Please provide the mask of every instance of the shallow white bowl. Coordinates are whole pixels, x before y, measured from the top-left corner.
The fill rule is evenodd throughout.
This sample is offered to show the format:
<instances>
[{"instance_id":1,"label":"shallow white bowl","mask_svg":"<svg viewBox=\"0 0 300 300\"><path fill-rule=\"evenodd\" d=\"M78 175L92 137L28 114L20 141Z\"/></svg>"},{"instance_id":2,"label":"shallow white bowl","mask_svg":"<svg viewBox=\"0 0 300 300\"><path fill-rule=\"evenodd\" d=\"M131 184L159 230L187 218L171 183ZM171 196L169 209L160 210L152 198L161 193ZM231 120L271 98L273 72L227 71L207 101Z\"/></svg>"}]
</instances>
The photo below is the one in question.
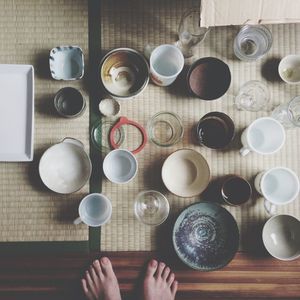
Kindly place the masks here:
<instances>
[{"instance_id":1,"label":"shallow white bowl","mask_svg":"<svg viewBox=\"0 0 300 300\"><path fill-rule=\"evenodd\" d=\"M59 46L52 49L50 52L49 62L51 75L54 79L59 80L74 80L81 79L84 74L84 62L83 53L81 48L77 46Z\"/></svg>"},{"instance_id":2,"label":"shallow white bowl","mask_svg":"<svg viewBox=\"0 0 300 300\"><path fill-rule=\"evenodd\" d=\"M132 180L136 176L138 168L138 163L134 155L130 152L126 150L122 149L117 149L108 153L103 162L103 171L105 175L111 182L119 184L123 184L128 182Z\"/></svg>"},{"instance_id":3,"label":"shallow white bowl","mask_svg":"<svg viewBox=\"0 0 300 300\"><path fill-rule=\"evenodd\" d=\"M207 162L203 156L195 150L189 149L181 149L171 154L165 161L162 168L162 179L165 185L169 191L176 195L183 197L191 197L196 196L200 194L205 190L209 183L210 179L210 170Z\"/></svg>"}]
</instances>

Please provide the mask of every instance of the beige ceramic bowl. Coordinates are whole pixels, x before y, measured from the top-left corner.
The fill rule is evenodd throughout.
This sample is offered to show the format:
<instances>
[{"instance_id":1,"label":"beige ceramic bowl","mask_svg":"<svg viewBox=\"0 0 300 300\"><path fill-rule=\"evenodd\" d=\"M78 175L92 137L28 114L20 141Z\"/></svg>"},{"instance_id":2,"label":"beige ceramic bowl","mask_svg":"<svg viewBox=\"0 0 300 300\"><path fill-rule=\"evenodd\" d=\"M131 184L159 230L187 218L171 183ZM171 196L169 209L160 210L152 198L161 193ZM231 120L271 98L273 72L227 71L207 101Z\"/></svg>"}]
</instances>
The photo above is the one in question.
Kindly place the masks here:
<instances>
[{"instance_id":1,"label":"beige ceramic bowl","mask_svg":"<svg viewBox=\"0 0 300 300\"><path fill-rule=\"evenodd\" d=\"M269 253L274 257L281 260L293 260L300 257L300 221L294 217L289 215L276 215L271 218L265 223L262 234L263 241L266 248Z\"/></svg>"},{"instance_id":2,"label":"beige ceramic bowl","mask_svg":"<svg viewBox=\"0 0 300 300\"><path fill-rule=\"evenodd\" d=\"M198 152L194 150L190 149L181 149L172 153L165 161L162 168L162 179L167 189L174 194L183 197L191 197L196 196L200 194L205 190L209 183L210 179L210 170L207 162L203 156Z\"/></svg>"}]
</instances>

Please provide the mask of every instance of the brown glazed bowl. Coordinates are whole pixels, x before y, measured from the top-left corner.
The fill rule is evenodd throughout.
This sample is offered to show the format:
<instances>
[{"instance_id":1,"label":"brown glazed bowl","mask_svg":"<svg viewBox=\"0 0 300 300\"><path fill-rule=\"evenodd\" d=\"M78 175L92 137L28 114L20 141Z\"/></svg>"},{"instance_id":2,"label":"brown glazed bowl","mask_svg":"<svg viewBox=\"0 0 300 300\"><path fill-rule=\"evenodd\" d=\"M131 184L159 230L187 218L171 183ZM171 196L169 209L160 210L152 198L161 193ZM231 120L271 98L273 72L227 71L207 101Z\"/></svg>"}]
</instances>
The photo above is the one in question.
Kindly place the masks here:
<instances>
[{"instance_id":1,"label":"brown glazed bowl","mask_svg":"<svg viewBox=\"0 0 300 300\"><path fill-rule=\"evenodd\" d=\"M225 94L229 87L231 82L231 75L230 70L227 64L221 60L217 58L213 57L204 57L194 62L190 68L187 75L187 84L189 92L193 95L203 100L214 100L219 98Z\"/></svg>"},{"instance_id":2,"label":"brown glazed bowl","mask_svg":"<svg viewBox=\"0 0 300 300\"><path fill-rule=\"evenodd\" d=\"M114 98L120 100L125 100L133 98L143 92L149 81L149 67L145 58L136 50L128 48L118 48L111 51L105 55L100 64L100 78L106 92Z\"/></svg>"}]
</instances>

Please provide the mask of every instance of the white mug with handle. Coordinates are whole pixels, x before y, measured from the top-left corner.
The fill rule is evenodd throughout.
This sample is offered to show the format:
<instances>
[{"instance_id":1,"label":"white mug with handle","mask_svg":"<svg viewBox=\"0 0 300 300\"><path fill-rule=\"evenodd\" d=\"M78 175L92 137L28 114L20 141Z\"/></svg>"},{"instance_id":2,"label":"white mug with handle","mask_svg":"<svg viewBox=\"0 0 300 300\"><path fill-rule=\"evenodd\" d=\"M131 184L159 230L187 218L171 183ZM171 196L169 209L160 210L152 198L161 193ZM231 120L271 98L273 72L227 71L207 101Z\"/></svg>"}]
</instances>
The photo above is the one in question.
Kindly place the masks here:
<instances>
[{"instance_id":1,"label":"white mug with handle","mask_svg":"<svg viewBox=\"0 0 300 300\"><path fill-rule=\"evenodd\" d=\"M270 117L262 117L252 122L243 132L241 137L241 141L243 146L240 150L240 155L245 156L252 151L263 155L272 154L280 150L283 146L285 142L286 135L285 134L285 130L281 123L274 119Z\"/></svg>"},{"instance_id":2,"label":"white mug with handle","mask_svg":"<svg viewBox=\"0 0 300 300\"><path fill-rule=\"evenodd\" d=\"M259 173L254 180L254 184L256 189L264 198L264 206L266 211L271 215L275 214L277 205L284 205L292 202L297 199L299 192L300 185L298 176L294 173L291 169L283 167L275 167L263 172Z\"/></svg>"},{"instance_id":3,"label":"white mug with handle","mask_svg":"<svg viewBox=\"0 0 300 300\"><path fill-rule=\"evenodd\" d=\"M82 223L82 222L91 227L97 227L103 225L109 221L111 217L112 212L112 208L111 201L107 197L102 194L96 193L92 193L83 198L80 203L78 211L80 216L72 222L76 225Z\"/></svg>"}]
</instances>

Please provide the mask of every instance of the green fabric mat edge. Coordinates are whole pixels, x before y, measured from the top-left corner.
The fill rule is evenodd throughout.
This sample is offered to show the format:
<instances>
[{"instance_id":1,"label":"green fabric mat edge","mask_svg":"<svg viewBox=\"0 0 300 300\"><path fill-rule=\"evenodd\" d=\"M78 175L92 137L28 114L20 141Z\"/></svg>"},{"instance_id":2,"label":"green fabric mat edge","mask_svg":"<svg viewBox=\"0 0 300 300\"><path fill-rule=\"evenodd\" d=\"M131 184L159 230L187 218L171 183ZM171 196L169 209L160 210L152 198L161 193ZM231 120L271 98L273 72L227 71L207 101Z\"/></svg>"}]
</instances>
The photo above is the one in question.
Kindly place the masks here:
<instances>
[{"instance_id":1,"label":"green fabric mat edge","mask_svg":"<svg viewBox=\"0 0 300 300\"><path fill-rule=\"evenodd\" d=\"M98 77L98 70L101 57L101 0L89 0L88 4L89 48L89 74L88 79L89 83L90 123L90 133L94 123L99 120L98 104L101 94L100 85L100 81ZM90 156L92 163L93 169L90 181L90 193L101 193L102 189L102 157L101 152L94 147L90 137ZM89 243L90 251L100 251L101 231L100 227L95 228L89 227Z\"/></svg>"}]
</instances>

